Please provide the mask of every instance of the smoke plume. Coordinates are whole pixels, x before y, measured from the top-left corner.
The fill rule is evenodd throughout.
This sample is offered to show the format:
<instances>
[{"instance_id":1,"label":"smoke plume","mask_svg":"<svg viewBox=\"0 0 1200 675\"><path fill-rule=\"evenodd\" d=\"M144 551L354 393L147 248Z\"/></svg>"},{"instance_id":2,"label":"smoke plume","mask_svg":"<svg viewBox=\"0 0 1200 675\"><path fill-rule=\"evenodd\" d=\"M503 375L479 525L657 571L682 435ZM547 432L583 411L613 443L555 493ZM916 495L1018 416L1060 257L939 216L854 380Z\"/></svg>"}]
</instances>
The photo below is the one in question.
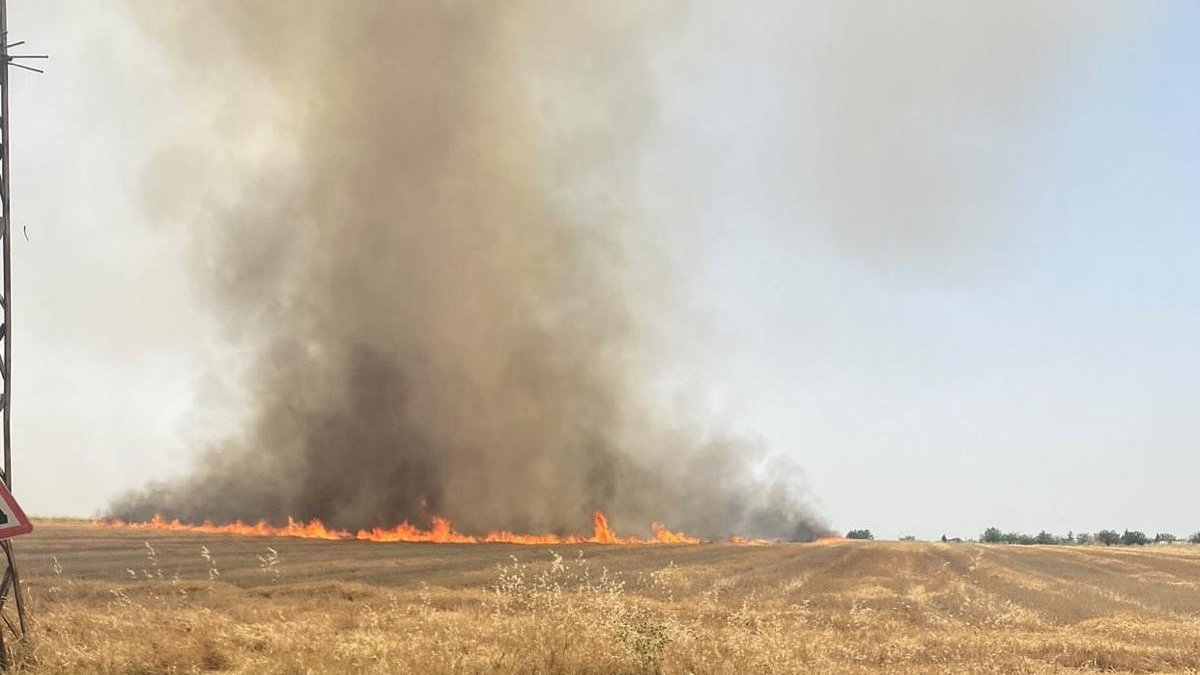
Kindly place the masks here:
<instances>
[{"instance_id":1,"label":"smoke plume","mask_svg":"<svg viewBox=\"0 0 1200 675\"><path fill-rule=\"evenodd\" d=\"M111 505L110 516L141 519L157 513L189 520L320 518L337 527L370 527L445 515L461 530L581 531L595 508L607 511L617 527L633 530L654 520L706 536L742 534L808 538L824 529L798 498L792 469L771 464L759 444L708 429L693 429L657 414L646 390L661 352L654 329L671 302L671 281L659 265L653 224L638 221L634 186L639 144L656 114L643 63L652 32L668 23L664 8L512 3L310 2L147 3L134 5L141 22L160 39L190 112L146 175L146 204L155 219L187 232L199 284L228 338L249 356L242 380L250 403L245 429L202 450L192 474L127 494Z\"/></svg>"}]
</instances>

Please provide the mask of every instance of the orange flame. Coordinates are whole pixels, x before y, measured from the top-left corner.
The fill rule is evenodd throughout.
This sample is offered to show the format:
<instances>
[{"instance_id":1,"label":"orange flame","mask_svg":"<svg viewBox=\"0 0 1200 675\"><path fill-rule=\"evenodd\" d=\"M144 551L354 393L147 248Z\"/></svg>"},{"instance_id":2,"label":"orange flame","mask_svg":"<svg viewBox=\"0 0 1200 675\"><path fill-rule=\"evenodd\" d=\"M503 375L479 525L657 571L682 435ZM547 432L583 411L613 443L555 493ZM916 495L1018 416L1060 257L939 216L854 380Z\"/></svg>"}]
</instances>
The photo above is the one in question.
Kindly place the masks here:
<instances>
[{"instance_id":1,"label":"orange flame","mask_svg":"<svg viewBox=\"0 0 1200 675\"><path fill-rule=\"evenodd\" d=\"M751 546L760 546L771 545L777 542L775 540L760 538L751 538L734 535L730 537L730 542L736 545Z\"/></svg>"},{"instance_id":2,"label":"orange flame","mask_svg":"<svg viewBox=\"0 0 1200 675\"><path fill-rule=\"evenodd\" d=\"M177 519L167 520L158 514L146 522L127 522L120 520L107 520L95 521L94 525L98 527L254 536L281 537L333 540L359 540L377 542L447 543L469 544L486 543L500 543L536 545L573 544L701 544L702 539L679 532L675 532L656 522L651 524L652 537L620 536L611 527L604 513L597 511L593 514L593 531L591 536L543 534L520 534L507 531L494 531L480 537L457 532L449 519L433 516L430 529L423 529L405 522L390 528L361 529L355 532L327 528L318 518L306 523L289 518L285 526L274 526L262 520L252 524L237 520L229 524L215 525L208 521L198 524L184 523ZM734 537L732 543L771 543L766 540L751 540Z\"/></svg>"},{"instance_id":3,"label":"orange flame","mask_svg":"<svg viewBox=\"0 0 1200 675\"><path fill-rule=\"evenodd\" d=\"M651 529L657 542L661 543L684 544L698 544L702 542L699 538L690 536L680 532L674 532L657 522L651 523Z\"/></svg>"},{"instance_id":4,"label":"orange flame","mask_svg":"<svg viewBox=\"0 0 1200 675\"><path fill-rule=\"evenodd\" d=\"M477 543L477 538L459 533L454 530L451 522L447 519L434 516L430 530L423 530L406 522L400 524L391 529L377 528L370 530L359 530L353 537L360 540L379 542L446 543Z\"/></svg>"}]
</instances>

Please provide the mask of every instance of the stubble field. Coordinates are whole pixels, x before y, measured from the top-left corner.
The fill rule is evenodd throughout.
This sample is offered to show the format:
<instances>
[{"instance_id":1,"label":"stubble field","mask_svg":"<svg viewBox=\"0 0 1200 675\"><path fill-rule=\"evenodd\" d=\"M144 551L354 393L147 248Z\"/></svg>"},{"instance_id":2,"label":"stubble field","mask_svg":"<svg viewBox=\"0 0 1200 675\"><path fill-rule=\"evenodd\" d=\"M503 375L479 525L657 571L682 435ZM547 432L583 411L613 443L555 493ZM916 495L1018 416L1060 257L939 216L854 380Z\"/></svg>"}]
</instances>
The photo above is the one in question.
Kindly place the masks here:
<instances>
[{"instance_id":1,"label":"stubble field","mask_svg":"<svg viewBox=\"0 0 1200 675\"><path fill-rule=\"evenodd\" d=\"M17 649L21 671L41 673L442 673L898 673L1200 672L1200 547L1185 545L1139 549L1092 547L1013 547L967 544L855 542L754 547L714 544L695 546L562 546L380 544L96 529L84 522L40 521L33 534L16 541L34 622L32 638Z\"/></svg>"}]
</instances>

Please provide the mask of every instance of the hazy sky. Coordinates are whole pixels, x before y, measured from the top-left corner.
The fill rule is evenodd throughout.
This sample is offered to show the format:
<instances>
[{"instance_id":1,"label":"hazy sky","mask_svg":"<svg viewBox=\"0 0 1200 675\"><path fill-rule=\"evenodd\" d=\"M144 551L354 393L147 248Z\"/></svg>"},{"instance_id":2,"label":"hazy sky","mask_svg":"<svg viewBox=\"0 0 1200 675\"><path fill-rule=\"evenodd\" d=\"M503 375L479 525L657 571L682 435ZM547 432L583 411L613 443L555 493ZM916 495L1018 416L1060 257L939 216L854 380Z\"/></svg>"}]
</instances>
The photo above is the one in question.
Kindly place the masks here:
<instances>
[{"instance_id":1,"label":"hazy sky","mask_svg":"<svg viewBox=\"0 0 1200 675\"><path fill-rule=\"evenodd\" d=\"M1165 3L1085 5L914 3L889 11L889 4L696 4L665 32L646 66L657 86L657 118L640 162L646 224L671 231L687 290L686 312L706 335L681 346L678 365L706 410L804 466L814 501L836 528L868 527L881 536L975 536L988 525L1020 530L1126 528L1183 533L1200 530L1194 484L1200 472L1200 272L1200 83L1200 5ZM186 238L140 210L146 166L159 138L189 125L199 113L178 93L155 42L142 35L118 2L10 2L10 36L51 55L46 76L14 71L12 96L14 220L28 235L15 237L14 492L34 514L92 515L123 489L184 469L196 445L234 428L237 388L225 373L234 361L197 298L183 261Z\"/></svg>"}]
</instances>

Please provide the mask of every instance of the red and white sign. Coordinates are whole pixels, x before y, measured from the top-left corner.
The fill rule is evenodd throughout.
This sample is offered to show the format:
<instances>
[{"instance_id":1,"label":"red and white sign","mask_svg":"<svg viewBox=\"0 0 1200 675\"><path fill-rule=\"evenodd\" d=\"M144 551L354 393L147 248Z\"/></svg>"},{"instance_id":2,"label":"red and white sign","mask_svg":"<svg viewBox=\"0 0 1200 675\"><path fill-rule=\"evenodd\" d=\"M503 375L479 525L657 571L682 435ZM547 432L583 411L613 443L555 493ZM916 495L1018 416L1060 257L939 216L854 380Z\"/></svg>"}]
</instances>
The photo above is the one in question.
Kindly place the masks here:
<instances>
[{"instance_id":1,"label":"red and white sign","mask_svg":"<svg viewBox=\"0 0 1200 675\"><path fill-rule=\"evenodd\" d=\"M0 540L6 539L31 532L32 528L31 522L18 504L5 484L0 481Z\"/></svg>"}]
</instances>

